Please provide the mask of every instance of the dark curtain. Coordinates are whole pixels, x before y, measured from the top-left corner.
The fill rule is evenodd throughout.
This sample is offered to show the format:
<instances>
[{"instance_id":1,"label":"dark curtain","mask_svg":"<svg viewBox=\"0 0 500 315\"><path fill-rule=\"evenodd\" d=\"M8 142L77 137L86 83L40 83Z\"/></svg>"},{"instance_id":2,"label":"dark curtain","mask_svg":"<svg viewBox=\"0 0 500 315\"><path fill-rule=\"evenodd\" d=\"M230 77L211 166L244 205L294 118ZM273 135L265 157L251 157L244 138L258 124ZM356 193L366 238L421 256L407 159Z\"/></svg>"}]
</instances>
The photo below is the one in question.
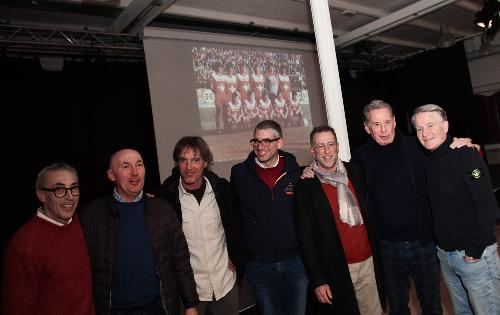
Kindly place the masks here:
<instances>
[{"instance_id":1,"label":"dark curtain","mask_svg":"<svg viewBox=\"0 0 500 315\"><path fill-rule=\"evenodd\" d=\"M79 62L65 62L62 71L51 72L42 70L38 60L0 58L0 66L2 77L2 96L4 100L4 120L14 119L3 126L9 126L4 133L4 138L14 139L15 152L12 157L14 165L6 164L14 179L3 197L10 200L8 209L4 208L3 215L8 217L2 233L2 254L6 243L12 235L28 218L34 214L38 204L35 194L35 176L41 168L57 161L67 162L77 168L82 192L80 199L80 205L88 201L110 193L113 187L106 177L106 171L110 155L119 148L131 147L140 151L146 164L146 190L150 191L159 184L159 176L154 131L145 63ZM6 109L14 111L5 115Z\"/></svg>"},{"instance_id":2,"label":"dark curtain","mask_svg":"<svg viewBox=\"0 0 500 315\"><path fill-rule=\"evenodd\" d=\"M481 121L478 109L474 106L472 89L466 56L462 43L450 47L438 49L423 53L405 62L405 64L391 70L381 71L347 72L341 73L341 82L349 134L351 149L355 148L364 142L367 136L362 125L362 108L373 99L381 99L387 101L394 109L398 128L408 135L414 133L410 123L410 119L414 109L418 106L431 103L439 105L446 110L450 124L450 134L462 137L471 137L475 143L482 144L480 129Z\"/></svg>"}]
</instances>

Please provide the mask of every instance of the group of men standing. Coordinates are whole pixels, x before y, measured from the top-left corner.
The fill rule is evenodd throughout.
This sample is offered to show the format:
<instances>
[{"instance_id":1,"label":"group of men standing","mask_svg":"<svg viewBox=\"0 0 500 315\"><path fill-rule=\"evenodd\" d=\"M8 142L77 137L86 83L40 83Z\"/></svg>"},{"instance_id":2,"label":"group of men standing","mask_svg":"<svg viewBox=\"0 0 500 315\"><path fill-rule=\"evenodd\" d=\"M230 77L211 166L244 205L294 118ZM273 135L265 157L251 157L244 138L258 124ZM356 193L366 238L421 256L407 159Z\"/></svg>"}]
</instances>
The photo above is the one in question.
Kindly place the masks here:
<instances>
[{"instance_id":1,"label":"group of men standing","mask_svg":"<svg viewBox=\"0 0 500 315\"><path fill-rule=\"evenodd\" d=\"M112 195L90 202L74 215L80 193L76 171L66 163L55 164L43 169L38 175L36 193L42 205L32 219L16 233L5 254L3 304L5 314L33 313L46 314L95 314L115 314L179 314L182 307L187 315L204 314L207 309L217 315L238 314L238 285L245 275L254 291L258 309L262 315L345 314L381 315L388 299L390 314L409 314L409 276L413 278L423 314L442 314L439 285L440 265L457 314L500 314L500 259L492 229L499 216L485 164L471 148L450 149L456 145L448 135L448 121L441 107L418 107L412 120L423 148L415 140L399 133L390 104L376 100L364 108L364 125L371 138L354 153L351 163L340 161L336 132L329 126L315 126L310 135L310 150L313 161L304 173L292 154L281 150L285 143L280 125L271 119L256 124L251 142L252 150L246 160L232 167L230 183L209 170L214 158L206 142L201 137L182 137L172 151L176 166L169 177L150 195L144 192L145 166L140 153L132 149L122 149L111 156L107 176L115 185ZM307 300L309 287L315 295Z\"/></svg>"}]
</instances>

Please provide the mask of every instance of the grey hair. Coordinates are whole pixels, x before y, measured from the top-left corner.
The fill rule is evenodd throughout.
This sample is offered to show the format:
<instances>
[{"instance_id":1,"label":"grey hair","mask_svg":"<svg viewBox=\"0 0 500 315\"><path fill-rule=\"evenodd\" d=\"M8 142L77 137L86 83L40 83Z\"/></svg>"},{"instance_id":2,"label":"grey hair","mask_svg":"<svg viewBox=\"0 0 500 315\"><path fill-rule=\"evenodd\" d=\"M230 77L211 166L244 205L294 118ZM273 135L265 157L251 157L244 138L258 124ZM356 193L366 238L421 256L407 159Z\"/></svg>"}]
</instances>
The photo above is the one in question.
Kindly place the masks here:
<instances>
[{"instance_id":1,"label":"grey hair","mask_svg":"<svg viewBox=\"0 0 500 315\"><path fill-rule=\"evenodd\" d=\"M57 162L43 168L38 174L36 180L36 189L38 190L44 187L45 187L46 180L50 173L57 171L63 170L68 171L74 175L78 182L78 174L75 168L72 166L66 163L62 162Z\"/></svg>"},{"instance_id":2,"label":"grey hair","mask_svg":"<svg viewBox=\"0 0 500 315\"><path fill-rule=\"evenodd\" d=\"M363 108L364 122L364 124L367 124L370 120L370 111L373 110L377 109L386 108L390 111L392 117L394 117L393 111L391 105L388 103L384 101L376 99L374 99Z\"/></svg>"},{"instance_id":3,"label":"grey hair","mask_svg":"<svg viewBox=\"0 0 500 315\"><path fill-rule=\"evenodd\" d=\"M435 112L439 114L443 120L444 121L448 121L446 111L441 107L437 105L433 104L428 104L417 107L414 110L411 120L413 127L415 127L415 118L416 114L426 112Z\"/></svg>"},{"instance_id":4,"label":"grey hair","mask_svg":"<svg viewBox=\"0 0 500 315\"><path fill-rule=\"evenodd\" d=\"M259 122L256 126L254 130L254 135L257 130L271 129L275 131L277 137L282 137L282 129L280 125L276 121L272 120L266 120Z\"/></svg>"}]
</instances>

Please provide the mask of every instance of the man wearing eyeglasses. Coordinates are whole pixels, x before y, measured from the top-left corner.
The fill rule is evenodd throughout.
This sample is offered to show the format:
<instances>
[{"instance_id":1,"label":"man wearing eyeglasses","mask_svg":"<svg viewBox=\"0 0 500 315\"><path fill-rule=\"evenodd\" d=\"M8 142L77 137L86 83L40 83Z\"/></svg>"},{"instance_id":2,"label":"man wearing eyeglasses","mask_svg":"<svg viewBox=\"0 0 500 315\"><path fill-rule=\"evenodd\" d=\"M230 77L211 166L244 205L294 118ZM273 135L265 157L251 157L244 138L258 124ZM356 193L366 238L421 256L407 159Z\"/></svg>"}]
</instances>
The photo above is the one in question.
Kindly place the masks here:
<instances>
[{"instance_id":1,"label":"man wearing eyeglasses","mask_svg":"<svg viewBox=\"0 0 500 315\"><path fill-rule=\"evenodd\" d=\"M314 127L310 135L311 153L314 159L310 167L314 173L314 177L299 181L295 186L294 216L301 252L310 282L319 303L314 310L314 314L345 314L382 315L382 307L385 303L385 294L383 288L383 277L380 254L378 250L376 234L372 222L371 214L365 211L365 191L360 170L353 165L338 160L338 145L335 131L329 126Z\"/></svg>"},{"instance_id":2,"label":"man wearing eyeglasses","mask_svg":"<svg viewBox=\"0 0 500 315\"><path fill-rule=\"evenodd\" d=\"M55 163L42 169L38 174L36 181L36 194L41 204L35 215L19 229L11 240L5 252L4 259L3 306L3 314L7 315L14 314L95 314L92 296L92 276L89 256L78 217L74 215L79 199L80 192L77 173L73 167L64 163Z\"/></svg>"},{"instance_id":3,"label":"man wearing eyeglasses","mask_svg":"<svg viewBox=\"0 0 500 315\"><path fill-rule=\"evenodd\" d=\"M108 178L115 186L112 194L96 200L84 206L80 215L84 234L88 244L94 278L94 297L97 314L123 315L132 314L157 315L180 314L179 295L186 309L185 315L197 315L198 297L192 269L190 264L187 243L174 210L170 204L161 199L144 195L143 191L146 171L143 159L138 151L131 149L121 149L111 156L107 173Z\"/></svg>"},{"instance_id":4,"label":"man wearing eyeglasses","mask_svg":"<svg viewBox=\"0 0 500 315\"><path fill-rule=\"evenodd\" d=\"M292 154L280 150L284 144L280 125L273 120L264 120L255 126L253 138L249 141L253 150L244 162L234 165L231 172L231 180L239 198L243 221L243 230L246 242L248 260L246 276L253 287L258 307L262 315L305 315L306 297L308 281L299 251L295 228L293 222L293 204L294 184L299 180L300 170L295 158Z\"/></svg>"}]
</instances>

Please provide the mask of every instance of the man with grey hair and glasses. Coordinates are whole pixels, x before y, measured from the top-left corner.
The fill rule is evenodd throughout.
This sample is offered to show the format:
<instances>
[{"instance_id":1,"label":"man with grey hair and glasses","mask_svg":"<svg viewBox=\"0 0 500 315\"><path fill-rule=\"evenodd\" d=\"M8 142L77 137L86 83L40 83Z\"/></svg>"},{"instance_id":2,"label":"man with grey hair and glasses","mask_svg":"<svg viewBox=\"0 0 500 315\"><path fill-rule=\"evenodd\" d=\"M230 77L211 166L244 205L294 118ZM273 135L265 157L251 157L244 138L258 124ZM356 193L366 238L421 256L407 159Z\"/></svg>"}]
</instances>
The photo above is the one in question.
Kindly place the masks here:
<instances>
[{"instance_id":1,"label":"man with grey hair and glasses","mask_svg":"<svg viewBox=\"0 0 500 315\"><path fill-rule=\"evenodd\" d=\"M449 125L446 113L439 105L429 104L415 108L412 120L419 141L425 149L424 163L427 176L426 190L432 210L433 225L437 246L437 255L439 259L443 276L447 285L456 314L500 314L500 260L493 229L500 214L494 195L487 166L477 152L469 148L451 149L452 138L448 135Z\"/></svg>"},{"instance_id":2,"label":"man with grey hair and glasses","mask_svg":"<svg viewBox=\"0 0 500 315\"><path fill-rule=\"evenodd\" d=\"M65 163L54 163L42 169L38 174L36 181L36 195L41 204L36 213L30 220L19 229L9 243L4 256L3 301L3 314L88 314L95 314L92 292L92 277L90 259L79 220L75 213L80 194L77 171L71 166Z\"/></svg>"}]
</instances>

